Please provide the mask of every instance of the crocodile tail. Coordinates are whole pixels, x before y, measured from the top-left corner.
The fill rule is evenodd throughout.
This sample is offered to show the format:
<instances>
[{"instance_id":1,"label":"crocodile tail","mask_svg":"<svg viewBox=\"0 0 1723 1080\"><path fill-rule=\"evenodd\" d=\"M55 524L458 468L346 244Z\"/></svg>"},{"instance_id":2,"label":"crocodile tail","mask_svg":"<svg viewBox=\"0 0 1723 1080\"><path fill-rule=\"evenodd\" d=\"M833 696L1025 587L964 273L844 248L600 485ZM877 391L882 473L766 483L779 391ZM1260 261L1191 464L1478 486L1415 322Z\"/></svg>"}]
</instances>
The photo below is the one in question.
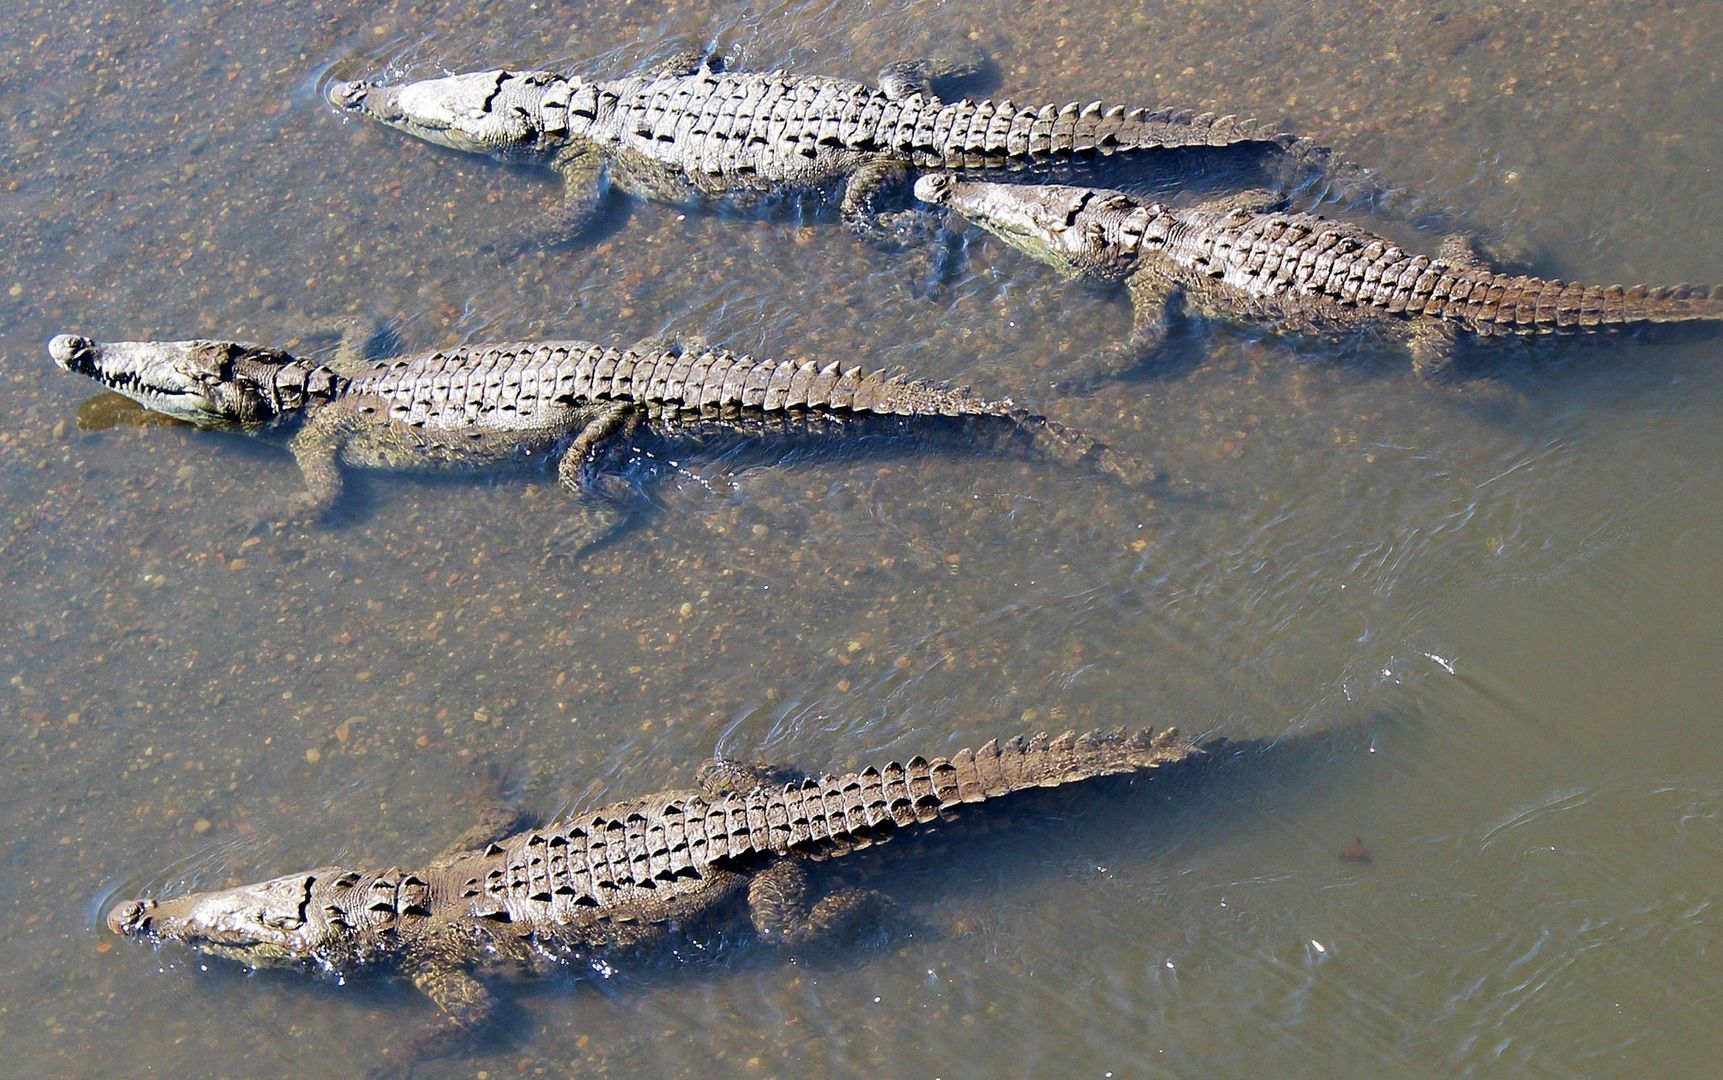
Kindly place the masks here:
<instances>
[{"instance_id":1,"label":"crocodile tail","mask_svg":"<svg viewBox=\"0 0 1723 1080\"><path fill-rule=\"evenodd\" d=\"M1129 487L1147 486L1158 479L1158 472L1150 463L1130 458L1084 432L1019 408L1012 408L1008 415L1016 429L1026 436L1034 450L1067 466L1086 469L1112 478Z\"/></svg>"},{"instance_id":2,"label":"crocodile tail","mask_svg":"<svg viewBox=\"0 0 1723 1080\"><path fill-rule=\"evenodd\" d=\"M883 369L865 373L858 367L839 372L835 363L823 369L836 375L831 390L820 401L810 403L812 407L889 416L922 417L1009 416L1012 408L1010 402L997 402L982 397L968 387L947 385L911 378L902 373L889 374Z\"/></svg>"},{"instance_id":3,"label":"crocodile tail","mask_svg":"<svg viewBox=\"0 0 1723 1080\"><path fill-rule=\"evenodd\" d=\"M1391 203L1401 193L1382 185L1373 171L1335 156L1329 148L1248 117L1185 110L1136 108L1092 102L1022 108L1009 101L929 103L888 123L881 139L922 166L952 169L1018 167L1149 150L1256 145L1275 149L1302 170L1321 177L1332 195L1347 200L1366 199L1379 204Z\"/></svg>"},{"instance_id":4,"label":"crocodile tail","mask_svg":"<svg viewBox=\"0 0 1723 1080\"><path fill-rule=\"evenodd\" d=\"M1613 317L1619 310L1619 321L1626 323L1664 323L1723 320L1723 287L1682 284L1673 286L1619 285L1586 289L1587 309L1600 311L1605 318Z\"/></svg>"},{"instance_id":5,"label":"crocodile tail","mask_svg":"<svg viewBox=\"0 0 1723 1080\"><path fill-rule=\"evenodd\" d=\"M1206 752L1173 730L1128 733L1122 729L1074 735L1020 737L930 759L920 757L844 775L832 775L728 797L711 804L704 815L689 823L690 835L708 855L735 857L752 854L794 854L819 860L888 839L895 830L948 817L959 807L1031 788L1055 787L1110 775L1151 771L1200 757Z\"/></svg>"},{"instance_id":6,"label":"crocodile tail","mask_svg":"<svg viewBox=\"0 0 1723 1080\"><path fill-rule=\"evenodd\" d=\"M637 399L671 402L688 409L711 413L747 408L772 413L786 411L866 413L901 416L957 416L1002 414L1010 406L987 401L966 388L944 386L882 371L865 372L859 367L844 369L836 361L822 366L811 361L759 359L716 351L678 357L667 353L635 365L630 388Z\"/></svg>"},{"instance_id":7,"label":"crocodile tail","mask_svg":"<svg viewBox=\"0 0 1723 1080\"><path fill-rule=\"evenodd\" d=\"M988 100L979 102L929 103L889 125L880 140L926 167L948 168L1020 166L1147 150L1263 143L1284 149L1297 141L1249 119L1171 110L1128 109L1124 105L1105 106L1098 101L1083 105L1076 102L1032 108Z\"/></svg>"},{"instance_id":8,"label":"crocodile tail","mask_svg":"<svg viewBox=\"0 0 1723 1080\"><path fill-rule=\"evenodd\" d=\"M1521 276L1493 275L1473 282L1469 295L1458 301L1483 332L1518 333L1578 333L1638 324L1723 320L1723 287L1619 285L1598 286ZM1450 296L1448 306L1453 309L1458 298Z\"/></svg>"}]
</instances>

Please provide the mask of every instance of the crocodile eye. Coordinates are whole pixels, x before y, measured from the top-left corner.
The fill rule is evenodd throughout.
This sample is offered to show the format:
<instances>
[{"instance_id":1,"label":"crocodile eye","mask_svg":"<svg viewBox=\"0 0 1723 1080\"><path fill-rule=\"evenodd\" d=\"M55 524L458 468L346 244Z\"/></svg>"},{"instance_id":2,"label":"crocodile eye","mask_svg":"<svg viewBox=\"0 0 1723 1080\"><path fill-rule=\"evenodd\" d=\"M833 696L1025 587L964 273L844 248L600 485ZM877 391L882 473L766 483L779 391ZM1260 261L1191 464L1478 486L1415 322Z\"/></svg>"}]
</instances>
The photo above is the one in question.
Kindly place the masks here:
<instances>
[{"instance_id":1,"label":"crocodile eye","mask_svg":"<svg viewBox=\"0 0 1723 1080\"><path fill-rule=\"evenodd\" d=\"M287 930L297 929L304 921L295 915L265 911L259 911L257 920L263 925L274 929Z\"/></svg>"}]
</instances>

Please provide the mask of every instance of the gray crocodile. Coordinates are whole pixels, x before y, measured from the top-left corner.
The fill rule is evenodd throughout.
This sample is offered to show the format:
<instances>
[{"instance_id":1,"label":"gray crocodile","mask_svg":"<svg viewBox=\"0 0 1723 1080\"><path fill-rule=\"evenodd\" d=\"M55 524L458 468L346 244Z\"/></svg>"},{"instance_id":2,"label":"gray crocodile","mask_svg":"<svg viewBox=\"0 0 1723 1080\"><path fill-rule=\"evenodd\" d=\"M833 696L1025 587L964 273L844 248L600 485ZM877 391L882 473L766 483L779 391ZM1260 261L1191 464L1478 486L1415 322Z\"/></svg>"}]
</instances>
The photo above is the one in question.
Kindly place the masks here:
<instances>
[{"instance_id":1,"label":"gray crocodile","mask_svg":"<svg viewBox=\"0 0 1723 1080\"><path fill-rule=\"evenodd\" d=\"M1059 185L1015 185L968 181L935 173L917 180L917 198L952 209L1008 243L1075 276L1125 282L1134 305L1134 327L1127 342L1106 351L1098 367L1111 375L1151 357L1164 343L1174 303L1207 318L1260 321L1286 333L1375 332L1408 344L1414 371L1425 378L1449 373L1461 339L1585 334L1651 324L1723 319L1723 288L1584 285L1496 272L1459 235L1446 238L1436 258L1408 251L1357 226L1311 214L1274 211L1278 196L1255 190L1185 208L1146 201L1123 192Z\"/></svg>"},{"instance_id":2,"label":"gray crocodile","mask_svg":"<svg viewBox=\"0 0 1723 1080\"><path fill-rule=\"evenodd\" d=\"M197 424L285 436L307 488L271 515L290 519L321 518L334 506L342 487L341 465L393 470L484 467L557 458L560 482L582 498L559 542L576 554L612 533L627 518L623 503L632 488L599 471L602 464L640 433L673 439L789 436L880 427L958 425L961 434L1004 448L1014 443L1136 486L1153 479L1152 469L1131 464L1095 440L1002 400L985 399L969 390L828 363L763 360L716 350L680 351L651 346L625 350L582 341L545 341L466 346L383 360L367 360L350 340L328 364L257 345L211 340L98 343L84 336L59 335L48 344L52 360L150 408Z\"/></svg>"},{"instance_id":3,"label":"gray crocodile","mask_svg":"<svg viewBox=\"0 0 1723 1080\"><path fill-rule=\"evenodd\" d=\"M487 70L386 86L360 81L330 85L330 103L444 147L554 168L565 181L560 219L543 232L552 241L568 240L592 220L608 181L645 199L682 204L717 197L742 205L842 186L841 214L859 232L875 231L880 194L905 184L912 170L1016 171L1139 151L1254 145L1286 155L1372 194L1380 194L1364 172L1306 141L1236 116L1073 103L1029 108L1004 100L943 102L934 94L932 63L902 63L881 71L878 87L840 79L775 72L719 72L701 62L671 63L654 72L611 80L592 80L541 70Z\"/></svg>"},{"instance_id":4,"label":"gray crocodile","mask_svg":"<svg viewBox=\"0 0 1723 1080\"><path fill-rule=\"evenodd\" d=\"M820 778L719 759L702 769L697 788L669 790L596 808L551 825L503 836L513 825L502 815L468 833L451 849L420 869L323 867L221 891L121 902L107 914L108 928L127 937L175 942L253 967L303 967L346 977L387 974L408 979L436 1005L441 1015L419 1036L396 1048L395 1068L447 1050L493 1015L494 1003L485 979L605 962L606 955L653 947L674 933L714 922L735 900L743 900L759 940L788 947L808 944L889 912L889 902L879 893L843 887L811 903L804 860L825 860L952 817L963 806L1031 788L1056 787L1111 775L1155 772L1245 745L1216 740L1199 747L1173 730L1130 734L1118 731L989 742L977 749Z\"/></svg>"}]
</instances>

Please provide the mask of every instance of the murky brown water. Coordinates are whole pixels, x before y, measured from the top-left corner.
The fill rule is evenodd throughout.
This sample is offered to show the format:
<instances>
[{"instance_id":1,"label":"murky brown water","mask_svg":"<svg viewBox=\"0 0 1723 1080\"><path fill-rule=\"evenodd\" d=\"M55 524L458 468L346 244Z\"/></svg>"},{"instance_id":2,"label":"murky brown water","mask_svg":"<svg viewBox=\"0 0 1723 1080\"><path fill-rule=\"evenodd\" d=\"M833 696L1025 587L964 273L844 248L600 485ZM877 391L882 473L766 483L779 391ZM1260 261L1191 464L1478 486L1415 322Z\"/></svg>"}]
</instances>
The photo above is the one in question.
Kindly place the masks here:
<instances>
[{"instance_id":1,"label":"murky brown water","mask_svg":"<svg viewBox=\"0 0 1723 1080\"><path fill-rule=\"evenodd\" d=\"M593 249L504 264L496 252L555 202L555 182L342 121L316 98L321 77L529 62L620 74L689 44L719 43L734 64L867 77L884 62L973 35L1015 100L1167 101L1282 118L1516 247L1545 275L1596 280L1723 280L1718 11L1682 3L1161 4L412 5L23 3L1 24L0 571L4 581L0 1044L15 1075L348 1075L428 1008L408 990L258 976L118 943L99 930L100 907L119 891L206 886L347 858L401 861L433 852L468 823L472 778L494 762L542 813L683 779L715 748L816 766L950 747L1024 728L1159 722L1250 737L1368 724L1363 733L1163 791L1121 786L1044 805L1013 834L856 870L901 900L918 929L859 955L784 963L741 934L701 941L686 959L520 989L497 1035L419 1075L1071 1076L1713 1075L1718 1054L1723 742L1715 736L1723 625L1723 390L1716 335L1556 346L1503 360L1517 406L1429 391L1391 357L1207 326L1183 334L1179 365L1080 398L1051 401L1045 385L1129 321L1120 296L1065 282L977 235L950 295L927 299L914 272L822 221L736 219L615 201L614 226ZM1016 395L1192 481L1204 497L1152 505L1046 463L893 452L679 459L652 489L659 511L579 571L545 578L537 554L565 504L547 476L461 483L362 478L333 528L252 535L254 508L298 482L279 449L181 427L78 428L89 386L56 372L42 348L51 333L290 340L307 318L356 311L389 316L409 349L484 338L690 333L743 350L891 364ZM1338 859L1359 835L1374 861Z\"/></svg>"}]
</instances>

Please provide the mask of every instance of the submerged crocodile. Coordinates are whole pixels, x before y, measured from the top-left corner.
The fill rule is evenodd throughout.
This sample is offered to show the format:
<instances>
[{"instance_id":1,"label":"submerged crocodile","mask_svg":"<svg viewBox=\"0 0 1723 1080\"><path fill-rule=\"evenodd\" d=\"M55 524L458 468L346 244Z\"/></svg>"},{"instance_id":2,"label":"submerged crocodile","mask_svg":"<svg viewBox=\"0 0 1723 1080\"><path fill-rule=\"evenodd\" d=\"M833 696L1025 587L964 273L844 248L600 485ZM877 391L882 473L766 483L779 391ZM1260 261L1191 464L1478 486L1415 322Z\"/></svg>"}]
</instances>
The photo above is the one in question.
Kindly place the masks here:
<instances>
[{"instance_id":1,"label":"submerged crocodile","mask_svg":"<svg viewBox=\"0 0 1723 1080\"><path fill-rule=\"evenodd\" d=\"M672 63L654 72L611 80L592 80L540 70L487 70L382 87L361 81L331 85L331 104L448 148L552 167L563 177L565 192L560 221L546 231L554 240L573 237L593 216L608 181L647 200L678 203L719 196L740 204L843 185L842 216L861 232L875 227L880 193L905 182L913 170L1015 171L1138 151L1252 145L1275 150L1376 195L1362 168L1328 160L1328 151L1249 119L1177 110L1077 104L1020 107L1007 100L942 102L932 91L932 63L902 63L881 71L878 88L841 79L783 73L716 72L702 62Z\"/></svg>"},{"instance_id":2,"label":"submerged crocodile","mask_svg":"<svg viewBox=\"0 0 1723 1080\"><path fill-rule=\"evenodd\" d=\"M257 345L211 340L98 343L86 337L60 334L48 344L53 361L161 412L193 422L286 436L307 488L282 509L287 518L319 518L333 508L342 488L341 465L399 470L497 466L558 456L561 484L583 498L561 541L577 552L621 525L626 486L600 473L600 466L641 431L669 438L795 435L882 425L927 428L956 423L963 434L1000 446L1017 442L1066 463L1087 466L1134 486L1153 479L1152 471L1129 464L1093 439L1002 400L988 400L966 389L829 364L758 359L715 350L619 349L582 341L547 341L465 346L392 359L368 360L349 342L329 365Z\"/></svg>"},{"instance_id":3,"label":"submerged crocodile","mask_svg":"<svg viewBox=\"0 0 1723 1080\"><path fill-rule=\"evenodd\" d=\"M1110 351L1102 366L1114 373L1151 356L1164 342L1174 302L1202 316L1263 321L1282 333L1370 331L1406 342L1415 372L1426 378L1449 372L1461 337L1573 335L1653 324L1723 319L1723 287L1594 286L1495 272L1462 237L1448 237L1435 258L1410 252L1357 226L1305 213L1275 212L1276 196L1256 190L1182 209L1146 201L1122 192L1058 185L1007 185L929 174L915 185L918 199L953 209L1011 245L1074 276L1126 282L1134 307L1134 326L1128 342Z\"/></svg>"},{"instance_id":4,"label":"submerged crocodile","mask_svg":"<svg viewBox=\"0 0 1723 1080\"><path fill-rule=\"evenodd\" d=\"M552 825L503 837L476 830L422 869L322 867L245 886L166 899L131 899L110 910L106 924L120 935L182 944L254 967L307 967L344 977L385 973L405 977L434 1002L442 1015L419 1037L398 1049L397 1068L443 1050L490 1017L494 1001L481 978L603 962L606 954L650 947L677 931L713 920L740 898L761 941L799 946L890 910L882 894L853 888L834 890L811 904L804 860L825 860L950 817L964 805L1027 789L1065 785L1116 774L1151 773L1238 746L1218 739L1201 747L1170 731L1032 737L840 775L802 777L784 770L719 760L702 769L698 789L667 790L593 809Z\"/></svg>"}]
</instances>

